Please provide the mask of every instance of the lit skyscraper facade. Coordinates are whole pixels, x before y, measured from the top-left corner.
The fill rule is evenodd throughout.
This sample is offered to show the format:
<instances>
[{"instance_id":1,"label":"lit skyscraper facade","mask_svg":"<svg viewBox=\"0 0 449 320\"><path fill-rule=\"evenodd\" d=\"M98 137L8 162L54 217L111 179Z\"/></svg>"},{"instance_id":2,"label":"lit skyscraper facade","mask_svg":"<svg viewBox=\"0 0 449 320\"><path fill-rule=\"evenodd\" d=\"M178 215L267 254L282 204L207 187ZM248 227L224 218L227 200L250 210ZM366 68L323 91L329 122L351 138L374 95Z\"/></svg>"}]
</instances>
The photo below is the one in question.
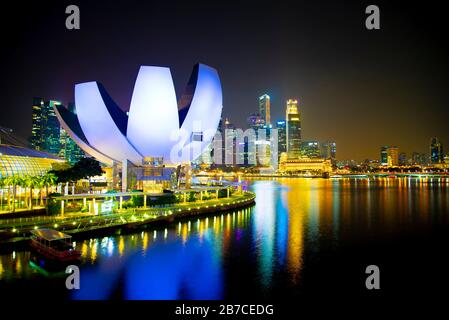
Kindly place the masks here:
<instances>
[{"instance_id":1,"label":"lit skyscraper facade","mask_svg":"<svg viewBox=\"0 0 449 320\"><path fill-rule=\"evenodd\" d=\"M388 146L382 146L381 149L380 159L381 165L386 166L388 165L388 156L387 152Z\"/></svg>"},{"instance_id":2,"label":"lit skyscraper facade","mask_svg":"<svg viewBox=\"0 0 449 320\"><path fill-rule=\"evenodd\" d=\"M61 158L66 159L69 163L73 165L74 164L81 159L85 157L85 154L77 144L70 137L68 133L61 127L60 130L60 148L58 156Z\"/></svg>"},{"instance_id":3,"label":"lit skyscraper facade","mask_svg":"<svg viewBox=\"0 0 449 320\"><path fill-rule=\"evenodd\" d=\"M270 114L270 96L266 94L265 94L259 97L259 112L261 117L266 125L268 125L271 123Z\"/></svg>"},{"instance_id":4,"label":"lit skyscraper facade","mask_svg":"<svg viewBox=\"0 0 449 320\"><path fill-rule=\"evenodd\" d=\"M280 157L280 154L287 151L287 147L286 142L287 144L286 135L286 121L284 120L278 120L276 123L276 127L278 131L278 152Z\"/></svg>"},{"instance_id":5,"label":"lit skyscraper facade","mask_svg":"<svg viewBox=\"0 0 449 320\"><path fill-rule=\"evenodd\" d=\"M84 156L84 152L78 146L61 127L54 110L54 106L62 106L61 102L53 100L44 101L42 98L33 98L32 113L32 124L31 145L35 150L44 151L58 156L65 159L72 164L76 162ZM74 110L73 103L69 103L70 108Z\"/></svg>"},{"instance_id":6,"label":"lit skyscraper facade","mask_svg":"<svg viewBox=\"0 0 449 320\"><path fill-rule=\"evenodd\" d=\"M287 152L289 157L297 157L300 155L301 133L301 125L300 114L298 108L298 101L290 98L287 102L286 111L286 140Z\"/></svg>"},{"instance_id":7,"label":"lit skyscraper facade","mask_svg":"<svg viewBox=\"0 0 449 320\"><path fill-rule=\"evenodd\" d=\"M321 157L327 159L331 159L333 163L336 161L336 152L337 152L336 148L336 143L334 142L323 142L322 144L321 142L320 149Z\"/></svg>"},{"instance_id":8,"label":"lit skyscraper facade","mask_svg":"<svg viewBox=\"0 0 449 320\"><path fill-rule=\"evenodd\" d=\"M395 146L385 146L381 147L381 165L386 166L398 166L399 164L399 148Z\"/></svg>"},{"instance_id":9,"label":"lit skyscraper facade","mask_svg":"<svg viewBox=\"0 0 449 320\"><path fill-rule=\"evenodd\" d=\"M321 153L320 149L320 145L318 141L305 141L301 142L301 150L300 154L307 157L314 158L320 157L320 153Z\"/></svg>"},{"instance_id":10,"label":"lit skyscraper facade","mask_svg":"<svg viewBox=\"0 0 449 320\"><path fill-rule=\"evenodd\" d=\"M59 122L54 111L53 106L62 104L60 102L52 100L46 101L40 98L33 98L32 115L32 126L31 145L35 150L44 151L53 154L58 155L60 150L60 127Z\"/></svg>"},{"instance_id":11,"label":"lit skyscraper facade","mask_svg":"<svg viewBox=\"0 0 449 320\"><path fill-rule=\"evenodd\" d=\"M433 137L430 141L430 162L433 164L442 163L444 160L443 146L442 144L437 137Z\"/></svg>"},{"instance_id":12,"label":"lit skyscraper facade","mask_svg":"<svg viewBox=\"0 0 449 320\"><path fill-rule=\"evenodd\" d=\"M42 141L43 135L42 131L43 127L43 112L44 102L41 98L33 97L32 114L32 130L30 142L32 148L36 150L41 150L42 146Z\"/></svg>"},{"instance_id":13,"label":"lit skyscraper facade","mask_svg":"<svg viewBox=\"0 0 449 320\"><path fill-rule=\"evenodd\" d=\"M48 152L52 154L58 155L60 150L60 126L59 122L57 118L53 107L57 105L62 105L59 101L50 100L44 104L44 113L43 111L45 121L44 122L45 124L43 128L43 149L41 150Z\"/></svg>"}]
</instances>

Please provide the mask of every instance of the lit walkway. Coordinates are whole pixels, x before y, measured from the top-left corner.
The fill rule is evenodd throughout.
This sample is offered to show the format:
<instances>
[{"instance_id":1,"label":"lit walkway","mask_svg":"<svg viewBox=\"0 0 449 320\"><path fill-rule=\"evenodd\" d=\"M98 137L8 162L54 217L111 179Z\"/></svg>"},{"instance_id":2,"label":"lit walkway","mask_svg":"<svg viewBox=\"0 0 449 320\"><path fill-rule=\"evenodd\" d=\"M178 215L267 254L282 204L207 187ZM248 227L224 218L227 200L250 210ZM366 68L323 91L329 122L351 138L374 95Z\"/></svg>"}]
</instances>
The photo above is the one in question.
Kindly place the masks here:
<instances>
[{"instance_id":1,"label":"lit walkway","mask_svg":"<svg viewBox=\"0 0 449 320\"><path fill-rule=\"evenodd\" d=\"M101 215L97 215L86 213L77 213L54 216L41 216L25 218L0 219L0 232L5 233L11 233L19 235L24 232L40 227L46 227L65 231L69 230L74 232L87 229L92 229L123 225L131 223L145 223L158 218L198 211L211 212L230 206L237 206L254 200L255 196L252 192L244 192L240 194L234 194L229 197L194 202L180 203L162 208L142 208L144 207L137 208L123 209L111 214Z\"/></svg>"}]
</instances>

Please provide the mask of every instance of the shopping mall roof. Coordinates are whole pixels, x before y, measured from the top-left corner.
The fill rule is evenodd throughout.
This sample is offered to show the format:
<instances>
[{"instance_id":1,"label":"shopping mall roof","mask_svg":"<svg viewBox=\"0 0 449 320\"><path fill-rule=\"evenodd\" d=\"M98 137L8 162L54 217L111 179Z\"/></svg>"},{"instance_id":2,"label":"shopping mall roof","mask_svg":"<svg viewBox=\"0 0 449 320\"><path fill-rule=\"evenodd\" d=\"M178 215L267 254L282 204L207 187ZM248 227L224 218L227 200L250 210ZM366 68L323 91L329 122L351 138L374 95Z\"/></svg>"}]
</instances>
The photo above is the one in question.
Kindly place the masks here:
<instances>
[{"instance_id":1,"label":"shopping mall roof","mask_svg":"<svg viewBox=\"0 0 449 320\"><path fill-rule=\"evenodd\" d=\"M19 156L28 157L41 158L45 158L57 160L62 160L56 156L49 153L44 152L26 148L22 147L2 144L0 146L0 156L2 155Z\"/></svg>"}]
</instances>

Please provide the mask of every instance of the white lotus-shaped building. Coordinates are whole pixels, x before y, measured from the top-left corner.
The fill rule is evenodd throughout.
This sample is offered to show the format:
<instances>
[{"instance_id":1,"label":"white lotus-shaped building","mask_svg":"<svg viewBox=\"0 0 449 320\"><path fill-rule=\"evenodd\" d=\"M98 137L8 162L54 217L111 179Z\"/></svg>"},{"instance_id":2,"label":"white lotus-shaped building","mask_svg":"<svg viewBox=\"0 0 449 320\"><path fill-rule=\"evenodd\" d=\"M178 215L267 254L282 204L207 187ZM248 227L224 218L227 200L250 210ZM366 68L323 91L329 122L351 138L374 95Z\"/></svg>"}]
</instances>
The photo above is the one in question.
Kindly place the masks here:
<instances>
[{"instance_id":1,"label":"white lotus-shaped building","mask_svg":"<svg viewBox=\"0 0 449 320\"><path fill-rule=\"evenodd\" d=\"M75 84L75 112L70 111L61 106L55 106L55 112L62 126L83 150L101 162L111 165L115 162L128 161L137 166L141 165L146 157L163 158L164 164L176 164L197 159L213 138L219 124L222 110L222 89L217 71L207 65L197 64L194 68L187 86L179 101L177 101L170 68L151 66L141 66L136 80L128 115L114 102L101 84L95 81Z\"/></svg>"}]
</instances>

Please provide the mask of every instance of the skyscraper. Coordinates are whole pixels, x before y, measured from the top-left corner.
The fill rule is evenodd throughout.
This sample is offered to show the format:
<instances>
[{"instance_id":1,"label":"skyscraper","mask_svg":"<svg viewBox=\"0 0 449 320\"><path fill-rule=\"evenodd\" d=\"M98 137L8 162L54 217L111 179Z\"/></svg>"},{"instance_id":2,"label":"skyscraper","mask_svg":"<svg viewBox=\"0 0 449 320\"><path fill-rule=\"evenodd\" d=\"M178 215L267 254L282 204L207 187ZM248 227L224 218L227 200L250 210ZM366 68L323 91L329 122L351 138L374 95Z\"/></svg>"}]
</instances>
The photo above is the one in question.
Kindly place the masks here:
<instances>
[{"instance_id":1,"label":"skyscraper","mask_svg":"<svg viewBox=\"0 0 449 320\"><path fill-rule=\"evenodd\" d=\"M381 165L386 166L398 166L399 164L399 148L395 146L385 146L381 147Z\"/></svg>"},{"instance_id":2,"label":"skyscraper","mask_svg":"<svg viewBox=\"0 0 449 320\"><path fill-rule=\"evenodd\" d=\"M300 114L298 108L298 101L290 98L287 102L286 111L286 129L287 153L290 158L298 157L300 153L301 131L301 127Z\"/></svg>"},{"instance_id":3,"label":"skyscraper","mask_svg":"<svg viewBox=\"0 0 449 320\"><path fill-rule=\"evenodd\" d=\"M44 101L42 98L33 98L32 113L32 123L31 146L36 150L44 151L58 156L65 159L72 164L76 162L86 155L84 153L80 148L61 127L54 110L53 106L62 106L61 102L53 100ZM70 109L74 110L73 103L69 103Z\"/></svg>"},{"instance_id":4,"label":"skyscraper","mask_svg":"<svg viewBox=\"0 0 449 320\"><path fill-rule=\"evenodd\" d=\"M334 142L323 142L322 144L321 142L320 149L321 157L325 158L326 159L331 159L333 163L336 161L336 143Z\"/></svg>"},{"instance_id":5,"label":"skyscraper","mask_svg":"<svg viewBox=\"0 0 449 320\"><path fill-rule=\"evenodd\" d=\"M270 96L266 94L265 94L259 97L259 112L261 117L266 125L268 125L271 123L270 114Z\"/></svg>"},{"instance_id":6,"label":"skyscraper","mask_svg":"<svg viewBox=\"0 0 449 320\"><path fill-rule=\"evenodd\" d=\"M276 127L278 131L278 152L280 157L280 154L287 151L287 147L286 142L287 144L286 137L286 121L284 120L278 120L276 123Z\"/></svg>"},{"instance_id":7,"label":"skyscraper","mask_svg":"<svg viewBox=\"0 0 449 320\"><path fill-rule=\"evenodd\" d=\"M58 155L61 158L66 159L69 163L73 165L74 164L81 159L85 157L85 154L80 148L73 140L65 130L61 127L60 130L60 149Z\"/></svg>"},{"instance_id":8,"label":"skyscraper","mask_svg":"<svg viewBox=\"0 0 449 320\"><path fill-rule=\"evenodd\" d=\"M442 163L444 160L443 146L442 144L437 137L432 137L430 141L430 162L433 164Z\"/></svg>"},{"instance_id":9,"label":"skyscraper","mask_svg":"<svg viewBox=\"0 0 449 320\"><path fill-rule=\"evenodd\" d=\"M318 141L304 141L302 142L301 143L301 149L300 153L303 157L304 156L311 158L315 158L320 157L321 152L320 151L320 145Z\"/></svg>"},{"instance_id":10,"label":"skyscraper","mask_svg":"<svg viewBox=\"0 0 449 320\"><path fill-rule=\"evenodd\" d=\"M388 159L388 165L391 166L398 166L399 164L399 148L395 146L390 146L392 147L388 147L387 151Z\"/></svg>"},{"instance_id":11,"label":"skyscraper","mask_svg":"<svg viewBox=\"0 0 449 320\"><path fill-rule=\"evenodd\" d=\"M398 160L398 164L401 166L405 166L407 163L407 157L405 152L400 152L399 155Z\"/></svg>"},{"instance_id":12,"label":"skyscraper","mask_svg":"<svg viewBox=\"0 0 449 320\"><path fill-rule=\"evenodd\" d=\"M53 107L56 105L61 105L61 102L53 100L49 100L44 105L44 110L43 114L45 115L44 120L43 135L44 133L43 140L43 151L45 151L53 154L58 155L60 150L60 126L59 122L57 118Z\"/></svg>"},{"instance_id":13,"label":"skyscraper","mask_svg":"<svg viewBox=\"0 0 449 320\"><path fill-rule=\"evenodd\" d=\"M382 166L387 166L388 164L388 156L387 149L388 151L388 146L382 146L381 148L380 161Z\"/></svg>"},{"instance_id":14,"label":"skyscraper","mask_svg":"<svg viewBox=\"0 0 449 320\"><path fill-rule=\"evenodd\" d=\"M61 103L53 100L45 101L41 98L33 98L32 113L32 126L31 145L34 149L47 152L58 155L60 148L60 125L53 108L54 105L60 105Z\"/></svg>"},{"instance_id":15,"label":"skyscraper","mask_svg":"<svg viewBox=\"0 0 449 320\"><path fill-rule=\"evenodd\" d=\"M42 114L44 102L41 98L33 97L32 114L32 129L30 141L31 147L36 150L41 150L42 146L42 140L43 136L42 132L43 124Z\"/></svg>"}]
</instances>

